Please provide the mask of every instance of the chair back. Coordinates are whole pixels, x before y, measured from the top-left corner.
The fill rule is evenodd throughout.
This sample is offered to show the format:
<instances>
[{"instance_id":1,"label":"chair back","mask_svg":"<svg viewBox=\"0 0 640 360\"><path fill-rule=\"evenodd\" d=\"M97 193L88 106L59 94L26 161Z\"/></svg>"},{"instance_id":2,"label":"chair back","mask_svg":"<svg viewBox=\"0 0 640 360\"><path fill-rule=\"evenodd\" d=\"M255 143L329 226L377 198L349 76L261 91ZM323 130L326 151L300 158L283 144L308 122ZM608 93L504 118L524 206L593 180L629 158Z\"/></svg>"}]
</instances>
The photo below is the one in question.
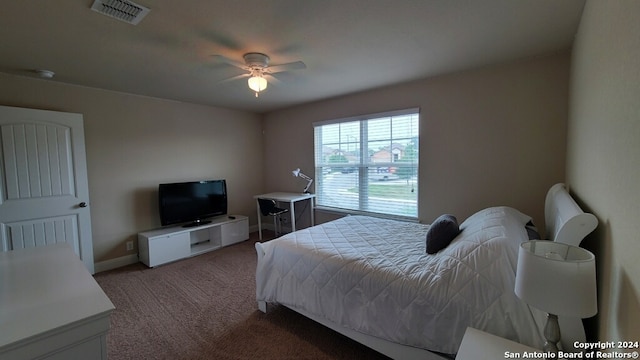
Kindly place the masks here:
<instances>
[{"instance_id":1,"label":"chair back","mask_svg":"<svg viewBox=\"0 0 640 360\"><path fill-rule=\"evenodd\" d=\"M276 206L276 204L275 200L269 199L264 199L260 198L258 199L260 210L263 216L269 216Z\"/></svg>"}]
</instances>

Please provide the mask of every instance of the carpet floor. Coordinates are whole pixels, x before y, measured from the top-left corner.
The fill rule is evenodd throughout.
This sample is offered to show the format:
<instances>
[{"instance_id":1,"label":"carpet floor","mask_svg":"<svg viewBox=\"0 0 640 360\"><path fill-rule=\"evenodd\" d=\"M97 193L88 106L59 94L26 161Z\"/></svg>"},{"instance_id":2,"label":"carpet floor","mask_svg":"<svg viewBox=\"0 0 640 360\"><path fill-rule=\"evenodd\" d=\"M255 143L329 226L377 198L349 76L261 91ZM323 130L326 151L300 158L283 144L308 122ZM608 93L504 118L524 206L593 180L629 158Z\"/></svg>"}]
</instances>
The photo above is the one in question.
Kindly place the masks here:
<instances>
[{"instance_id":1,"label":"carpet floor","mask_svg":"<svg viewBox=\"0 0 640 360\"><path fill-rule=\"evenodd\" d=\"M140 359L169 359L176 360L219 359L223 360L270 359L389 359L380 354L284 307L276 306L266 314L258 311L255 296L255 271L257 258L254 246L258 236L254 233L247 241L195 257L150 269L140 263L96 274L95 278L116 307L111 317L111 328L107 338L109 360Z\"/></svg>"}]
</instances>

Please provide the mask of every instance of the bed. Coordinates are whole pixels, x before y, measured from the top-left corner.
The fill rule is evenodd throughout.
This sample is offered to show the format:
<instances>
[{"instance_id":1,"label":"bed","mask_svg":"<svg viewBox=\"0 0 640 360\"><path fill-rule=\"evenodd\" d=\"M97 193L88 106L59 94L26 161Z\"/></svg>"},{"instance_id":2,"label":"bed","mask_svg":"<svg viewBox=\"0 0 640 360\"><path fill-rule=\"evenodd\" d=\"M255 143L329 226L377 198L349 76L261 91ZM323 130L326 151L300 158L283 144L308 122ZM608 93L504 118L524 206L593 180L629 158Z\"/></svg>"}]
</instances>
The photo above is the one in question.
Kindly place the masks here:
<instances>
[{"instance_id":1,"label":"bed","mask_svg":"<svg viewBox=\"0 0 640 360\"><path fill-rule=\"evenodd\" d=\"M513 290L519 245L531 237L527 229L533 219L513 208L501 206L481 210L460 223L460 232L447 247L435 254L427 254L425 240L429 225L363 216L350 216L288 234L273 240L256 244L258 259L256 274L256 292L259 309L266 312L268 303L282 304L394 359L429 359L452 358L456 353L467 327L472 327L537 348L544 342L541 330L546 315L530 307L515 296ZM577 244L598 225L595 217L580 210L561 183L549 189L545 203L546 230L553 240ZM579 319L561 319L564 341L584 340L584 330Z\"/></svg>"}]
</instances>

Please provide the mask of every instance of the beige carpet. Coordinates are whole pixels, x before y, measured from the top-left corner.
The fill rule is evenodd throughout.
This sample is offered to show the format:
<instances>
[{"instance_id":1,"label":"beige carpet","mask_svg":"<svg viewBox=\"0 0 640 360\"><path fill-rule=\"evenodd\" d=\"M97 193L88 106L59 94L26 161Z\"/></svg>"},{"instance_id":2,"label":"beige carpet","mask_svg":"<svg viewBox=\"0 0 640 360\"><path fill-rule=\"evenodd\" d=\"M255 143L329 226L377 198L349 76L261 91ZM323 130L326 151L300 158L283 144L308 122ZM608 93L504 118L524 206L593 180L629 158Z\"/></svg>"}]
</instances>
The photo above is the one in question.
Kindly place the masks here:
<instances>
[{"instance_id":1,"label":"beige carpet","mask_svg":"<svg viewBox=\"0 0 640 360\"><path fill-rule=\"evenodd\" d=\"M255 276L256 256L254 245L258 234L252 234L252 238L245 242L192 258L150 269L140 263L97 274L95 278L117 308L111 318L111 329L107 339L109 360L132 359L227 359L231 360L260 359L388 359L379 354L283 307L276 307L266 315L258 311L255 299Z\"/></svg>"}]
</instances>

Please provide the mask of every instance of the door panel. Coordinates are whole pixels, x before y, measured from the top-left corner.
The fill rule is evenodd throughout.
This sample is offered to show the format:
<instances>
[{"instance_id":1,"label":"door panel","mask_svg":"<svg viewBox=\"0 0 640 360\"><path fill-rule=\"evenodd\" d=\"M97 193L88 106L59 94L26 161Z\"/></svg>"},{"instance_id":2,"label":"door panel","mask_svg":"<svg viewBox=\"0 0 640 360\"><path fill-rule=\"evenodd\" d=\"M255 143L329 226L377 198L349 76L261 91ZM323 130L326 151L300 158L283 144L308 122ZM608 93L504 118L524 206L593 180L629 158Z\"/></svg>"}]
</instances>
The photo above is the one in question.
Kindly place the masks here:
<instances>
[{"instance_id":1,"label":"door panel","mask_svg":"<svg viewBox=\"0 0 640 360\"><path fill-rule=\"evenodd\" d=\"M40 246L67 241L74 249L92 274L94 269L89 206L80 206L80 203L89 204L83 122L82 115L77 114L0 106L0 250L7 251L28 247Z\"/></svg>"},{"instance_id":2,"label":"door panel","mask_svg":"<svg viewBox=\"0 0 640 360\"><path fill-rule=\"evenodd\" d=\"M70 132L69 127L43 124L1 125L2 142L5 166L7 195L7 199L24 199L36 197L67 195L73 195L73 186L74 176L72 168Z\"/></svg>"},{"instance_id":3,"label":"door panel","mask_svg":"<svg viewBox=\"0 0 640 360\"><path fill-rule=\"evenodd\" d=\"M65 216L56 218L38 219L8 223L4 224L8 232L8 248L6 251L32 247L49 245L59 243L67 243L74 248L75 253L79 253L78 224L77 216Z\"/></svg>"}]
</instances>

